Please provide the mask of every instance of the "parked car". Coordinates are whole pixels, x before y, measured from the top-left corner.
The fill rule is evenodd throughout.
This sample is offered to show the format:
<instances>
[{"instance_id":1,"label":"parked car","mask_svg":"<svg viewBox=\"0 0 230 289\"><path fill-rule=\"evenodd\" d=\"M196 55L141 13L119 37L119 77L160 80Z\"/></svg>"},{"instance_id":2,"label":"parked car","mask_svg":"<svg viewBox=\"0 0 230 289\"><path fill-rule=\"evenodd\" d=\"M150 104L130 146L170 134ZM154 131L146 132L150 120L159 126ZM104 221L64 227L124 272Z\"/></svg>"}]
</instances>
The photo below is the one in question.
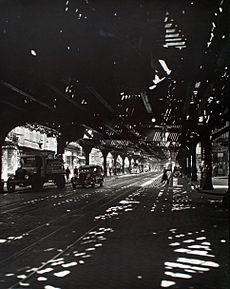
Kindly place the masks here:
<instances>
[{"instance_id":1,"label":"parked car","mask_svg":"<svg viewBox=\"0 0 230 289\"><path fill-rule=\"evenodd\" d=\"M95 187L96 184L100 184L98 185L103 186L104 180L104 176L102 167L98 165L87 165L79 167L79 171L78 175L74 175L74 177L72 177L71 181L73 189L77 189L76 188L78 185L83 187L88 186Z\"/></svg>"}]
</instances>

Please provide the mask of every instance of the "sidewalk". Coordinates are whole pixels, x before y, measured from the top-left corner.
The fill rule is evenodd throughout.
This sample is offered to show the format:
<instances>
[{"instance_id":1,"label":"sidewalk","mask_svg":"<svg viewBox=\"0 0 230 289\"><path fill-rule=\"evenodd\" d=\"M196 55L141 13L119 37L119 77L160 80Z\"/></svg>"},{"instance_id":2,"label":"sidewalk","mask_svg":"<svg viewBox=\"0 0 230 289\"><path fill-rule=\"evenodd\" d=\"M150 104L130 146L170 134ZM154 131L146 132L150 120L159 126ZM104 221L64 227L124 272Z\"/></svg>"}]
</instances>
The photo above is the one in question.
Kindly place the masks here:
<instances>
[{"instance_id":1,"label":"sidewalk","mask_svg":"<svg viewBox=\"0 0 230 289\"><path fill-rule=\"evenodd\" d=\"M220 177L214 177L212 178L213 188L215 189L211 190L204 190L201 188L200 187L200 180L199 180L196 182L191 182L192 186L194 186L195 189L202 193L215 195L219 195L224 196L228 190L229 185L228 184L228 177L226 176L222 176Z\"/></svg>"}]
</instances>

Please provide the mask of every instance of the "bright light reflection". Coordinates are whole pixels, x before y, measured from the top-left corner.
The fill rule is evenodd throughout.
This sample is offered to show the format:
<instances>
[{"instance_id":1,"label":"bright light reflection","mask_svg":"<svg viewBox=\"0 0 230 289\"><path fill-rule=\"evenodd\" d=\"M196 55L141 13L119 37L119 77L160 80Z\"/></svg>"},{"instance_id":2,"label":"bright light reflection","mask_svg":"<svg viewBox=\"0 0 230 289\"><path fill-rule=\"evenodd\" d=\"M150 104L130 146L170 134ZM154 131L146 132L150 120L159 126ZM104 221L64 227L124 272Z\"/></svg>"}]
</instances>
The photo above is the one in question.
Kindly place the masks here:
<instances>
[{"instance_id":1,"label":"bright light reflection","mask_svg":"<svg viewBox=\"0 0 230 289\"><path fill-rule=\"evenodd\" d=\"M31 50L30 53L31 51L31 55L36 56L37 56L37 54L35 50Z\"/></svg>"},{"instance_id":2,"label":"bright light reflection","mask_svg":"<svg viewBox=\"0 0 230 289\"><path fill-rule=\"evenodd\" d=\"M176 284L176 282L166 280L162 280L161 283L161 287L166 288Z\"/></svg>"},{"instance_id":3,"label":"bright light reflection","mask_svg":"<svg viewBox=\"0 0 230 289\"><path fill-rule=\"evenodd\" d=\"M57 277L62 278L68 275L69 273L70 275L70 271L66 270L63 271L61 271L53 274Z\"/></svg>"},{"instance_id":4,"label":"bright light reflection","mask_svg":"<svg viewBox=\"0 0 230 289\"><path fill-rule=\"evenodd\" d=\"M38 277L37 280L40 281L47 281L47 278L45 277Z\"/></svg>"},{"instance_id":5,"label":"bright light reflection","mask_svg":"<svg viewBox=\"0 0 230 289\"><path fill-rule=\"evenodd\" d=\"M171 72L171 71L168 67L165 61L160 59L159 60L159 61L162 67L167 74L168 76ZM169 31L172 32L174 31Z\"/></svg>"},{"instance_id":6,"label":"bright light reflection","mask_svg":"<svg viewBox=\"0 0 230 289\"><path fill-rule=\"evenodd\" d=\"M31 285L28 283L23 282L19 282L19 285L22 286L27 287Z\"/></svg>"},{"instance_id":7,"label":"bright light reflection","mask_svg":"<svg viewBox=\"0 0 230 289\"><path fill-rule=\"evenodd\" d=\"M211 261L206 261L198 259L182 258L178 258L177 261L179 262L191 264L201 265L205 266L204 265L211 267L219 267L219 264L215 262Z\"/></svg>"},{"instance_id":8,"label":"bright light reflection","mask_svg":"<svg viewBox=\"0 0 230 289\"><path fill-rule=\"evenodd\" d=\"M191 279L193 277L191 275L182 273L175 273L167 271L166 270L165 275L166 275L177 278L187 279Z\"/></svg>"},{"instance_id":9,"label":"bright light reflection","mask_svg":"<svg viewBox=\"0 0 230 289\"><path fill-rule=\"evenodd\" d=\"M65 268L76 266L78 263L75 261L72 262L64 264L62 264L62 267Z\"/></svg>"},{"instance_id":10,"label":"bright light reflection","mask_svg":"<svg viewBox=\"0 0 230 289\"><path fill-rule=\"evenodd\" d=\"M51 285L45 285L44 289L62 289L59 287L55 287Z\"/></svg>"},{"instance_id":11,"label":"bright light reflection","mask_svg":"<svg viewBox=\"0 0 230 289\"><path fill-rule=\"evenodd\" d=\"M37 271L38 274L42 274L50 272L54 270L53 268L45 268L45 269Z\"/></svg>"},{"instance_id":12,"label":"bright light reflection","mask_svg":"<svg viewBox=\"0 0 230 289\"><path fill-rule=\"evenodd\" d=\"M181 244L178 242L173 242L175 243L171 243L168 245L173 246L179 246Z\"/></svg>"}]
</instances>

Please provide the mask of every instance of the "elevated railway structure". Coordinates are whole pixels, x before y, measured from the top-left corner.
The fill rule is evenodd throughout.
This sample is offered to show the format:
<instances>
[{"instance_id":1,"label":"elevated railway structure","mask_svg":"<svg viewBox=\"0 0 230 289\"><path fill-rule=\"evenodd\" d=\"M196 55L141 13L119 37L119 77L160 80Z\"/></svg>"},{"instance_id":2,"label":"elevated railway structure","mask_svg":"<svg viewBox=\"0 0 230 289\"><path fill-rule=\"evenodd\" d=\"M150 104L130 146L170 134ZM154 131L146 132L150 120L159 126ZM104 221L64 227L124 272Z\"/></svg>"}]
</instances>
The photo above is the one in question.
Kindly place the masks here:
<instances>
[{"instance_id":1,"label":"elevated railway structure","mask_svg":"<svg viewBox=\"0 0 230 289\"><path fill-rule=\"evenodd\" d=\"M81 139L87 128L93 132L92 140L82 141L83 147L98 146L105 150L109 149L118 150L129 149L132 153L139 152L144 155L152 155L158 159L166 159L172 150L186 173L188 160L192 157L192 177L196 180L195 155L196 144L201 141L204 161L206 170L204 188L211 188L211 142L212 130L226 126L228 112L230 44L229 33L230 24L229 20L230 8L229 1L220 0L212 1L128 1L66 1L56 0L40 3L2 1L0 5L0 33L1 37L0 54L0 144L3 144L6 135L14 127L28 123L37 123L54 129L59 133L58 150L61 154L67 142Z\"/></svg>"}]
</instances>

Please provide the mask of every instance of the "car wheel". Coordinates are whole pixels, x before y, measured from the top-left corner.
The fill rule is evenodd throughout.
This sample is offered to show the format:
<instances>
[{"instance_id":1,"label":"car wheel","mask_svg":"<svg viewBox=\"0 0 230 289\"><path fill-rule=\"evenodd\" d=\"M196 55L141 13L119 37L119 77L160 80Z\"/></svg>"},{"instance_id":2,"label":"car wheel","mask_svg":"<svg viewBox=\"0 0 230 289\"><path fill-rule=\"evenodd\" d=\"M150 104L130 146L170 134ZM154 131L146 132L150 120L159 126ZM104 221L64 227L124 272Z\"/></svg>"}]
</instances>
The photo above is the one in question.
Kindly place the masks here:
<instances>
[{"instance_id":1,"label":"car wheel","mask_svg":"<svg viewBox=\"0 0 230 289\"><path fill-rule=\"evenodd\" d=\"M11 193L13 193L15 190L15 184L8 182L7 183L7 191Z\"/></svg>"},{"instance_id":2,"label":"car wheel","mask_svg":"<svg viewBox=\"0 0 230 289\"><path fill-rule=\"evenodd\" d=\"M65 179L63 175L59 176L56 180L56 183L58 188L63 189L65 186Z\"/></svg>"}]
</instances>

